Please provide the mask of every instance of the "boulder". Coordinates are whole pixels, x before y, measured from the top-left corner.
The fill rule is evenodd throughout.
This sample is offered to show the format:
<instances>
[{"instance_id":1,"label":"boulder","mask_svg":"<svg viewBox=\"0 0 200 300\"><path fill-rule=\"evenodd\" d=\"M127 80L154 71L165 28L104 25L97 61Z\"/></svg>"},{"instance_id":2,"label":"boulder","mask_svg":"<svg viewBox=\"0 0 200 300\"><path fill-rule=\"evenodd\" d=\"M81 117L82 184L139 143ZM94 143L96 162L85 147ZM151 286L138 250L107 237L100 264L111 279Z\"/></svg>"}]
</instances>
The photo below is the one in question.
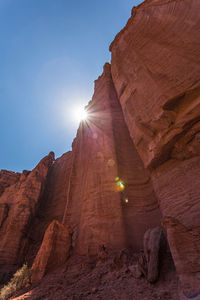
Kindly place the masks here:
<instances>
[{"instance_id":1,"label":"boulder","mask_svg":"<svg viewBox=\"0 0 200 300\"><path fill-rule=\"evenodd\" d=\"M45 233L41 246L33 263L32 268L32 273L31 282L35 282L41 279L47 273L52 271L58 267L64 264L69 256L70 252L71 244L71 238L72 232L70 228L63 225L54 219L48 227Z\"/></svg>"},{"instance_id":2,"label":"boulder","mask_svg":"<svg viewBox=\"0 0 200 300\"><path fill-rule=\"evenodd\" d=\"M152 283L157 281L159 274L160 253L161 251L163 239L163 231L162 227L158 227L150 229L149 229L145 232L144 239L144 253L146 261L147 267L147 272L146 276L148 281Z\"/></svg>"}]
</instances>

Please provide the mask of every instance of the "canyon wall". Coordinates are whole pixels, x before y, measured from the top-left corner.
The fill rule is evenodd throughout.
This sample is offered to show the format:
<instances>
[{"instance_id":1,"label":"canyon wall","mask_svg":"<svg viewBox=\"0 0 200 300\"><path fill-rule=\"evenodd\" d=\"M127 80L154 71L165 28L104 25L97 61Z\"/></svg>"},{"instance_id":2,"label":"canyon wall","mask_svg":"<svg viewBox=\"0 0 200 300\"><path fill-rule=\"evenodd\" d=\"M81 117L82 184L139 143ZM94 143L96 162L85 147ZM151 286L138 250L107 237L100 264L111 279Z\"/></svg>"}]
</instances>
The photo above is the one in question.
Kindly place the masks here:
<instances>
[{"instance_id":1,"label":"canyon wall","mask_svg":"<svg viewBox=\"0 0 200 300\"><path fill-rule=\"evenodd\" d=\"M75 226L78 237L75 248L79 253L86 254L97 254L99 246L103 245L106 247L117 250L128 246L132 247L135 251L142 248L143 238L144 232L151 226L155 226L160 224L160 214L156 197L152 185L148 171L146 171L131 139L127 128L112 80L110 69L110 64L105 64L103 73L95 83L95 89L93 98L87 107L88 115L88 120L81 123L73 149L74 159L77 163L72 171L72 185L69 196L69 201L66 206L67 214L64 220L64 224L70 224L73 229L74 218L77 208L81 206ZM121 180L125 188L119 191L117 183Z\"/></svg>"},{"instance_id":2,"label":"canyon wall","mask_svg":"<svg viewBox=\"0 0 200 300\"><path fill-rule=\"evenodd\" d=\"M132 11L132 15L124 29L118 34L110 47L112 56L110 64L105 64L103 73L95 82L94 96L86 108L88 115L87 120L81 122L70 152L55 160L52 152L31 172L26 171L21 174L4 171L0 172L0 234L2 242L0 248L1 279L5 277L25 261L39 269L39 274L35 273L35 278L40 278L51 269L65 262L65 257L76 254L89 256L96 256L102 247L109 249L114 253L124 248L137 252L143 248L143 236L147 230L162 224L166 231L170 248L185 297L190 298L200 295L200 187L199 183L200 157L200 20L199 16L200 4L198 0L147 0ZM47 251L50 259L44 258Z\"/></svg>"},{"instance_id":3,"label":"canyon wall","mask_svg":"<svg viewBox=\"0 0 200 300\"><path fill-rule=\"evenodd\" d=\"M0 231L0 237L1 241L0 250L0 276L2 281L8 277L18 266L18 265L24 261L25 250L28 242L27 237L29 226L36 212L39 201L44 189L45 180L49 169L54 159L54 154L50 152L50 154L41 160L41 161L31 173L26 171L21 174L20 178L16 183L5 189L0 198L0 202L2 210L1 213L2 217Z\"/></svg>"},{"instance_id":4,"label":"canyon wall","mask_svg":"<svg viewBox=\"0 0 200 300\"><path fill-rule=\"evenodd\" d=\"M169 244L185 295L191 297L200 294L200 188L198 176L200 169L200 141L199 137L200 121L200 21L199 16L200 2L195 0L171 1L152 1L148 0L132 11L132 15L126 26L116 37L110 48L112 53L111 72L123 112L130 134L138 152L146 168L150 170L156 194L158 198L163 216L163 224L166 228Z\"/></svg>"},{"instance_id":5,"label":"canyon wall","mask_svg":"<svg viewBox=\"0 0 200 300\"><path fill-rule=\"evenodd\" d=\"M51 268L43 255L48 245L52 245L55 238L53 234L44 234L52 220L57 220L67 228L70 227L72 254L91 256L98 255L100 247L104 247L114 253L118 253L124 248L130 248L134 251L138 251L143 248L143 236L147 229L161 224L161 214L151 180L149 171L145 169L131 138L127 127L112 79L110 64L105 64L103 74L96 80L94 95L87 107L89 118L81 123L72 146L72 151L55 160L52 152L46 156L32 172L24 171L18 182L5 189L0 199L2 207L2 227L0 231L2 242L0 250L1 275L5 280L19 265L25 261L30 265L37 266L39 274L35 273L34 278L40 278L40 274L45 274ZM47 243L47 236L50 240ZM52 260L52 252L50 256Z\"/></svg>"}]
</instances>

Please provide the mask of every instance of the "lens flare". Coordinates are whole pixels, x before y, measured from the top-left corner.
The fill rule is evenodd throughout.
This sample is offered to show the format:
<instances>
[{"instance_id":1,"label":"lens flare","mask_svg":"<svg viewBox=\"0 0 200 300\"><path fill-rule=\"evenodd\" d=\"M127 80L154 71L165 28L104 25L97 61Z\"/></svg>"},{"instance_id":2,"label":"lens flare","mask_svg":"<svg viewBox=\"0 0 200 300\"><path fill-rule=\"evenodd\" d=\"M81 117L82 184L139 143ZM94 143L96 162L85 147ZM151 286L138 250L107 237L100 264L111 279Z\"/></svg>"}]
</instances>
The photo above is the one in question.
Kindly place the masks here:
<instances>
[{"instance_id":1,"label":"lens flare","mask_svg":"<svg viewBox=\"0 0 200 300\"><path fill-rule=\"evenodd\" d=\"M81 106L75 108L73 113L75 120L79 122L84 121L86 121L88 118L88 113L86 109L85 111L85 108Z\"/></svg>"},{"instance_id":2,"label":"lens flare","mask_svg":"<svg viewBox=\"0 0 200 300\"><path fill-rule=\"evenodd\" d=\"M116 185L117 183L117 190L119 191L123 191L125 189L125 185L122 180L118 179L120 180L117 180ZM117 179L117 178L116 177L116 179Z\"/></svg>"}]
</instances>

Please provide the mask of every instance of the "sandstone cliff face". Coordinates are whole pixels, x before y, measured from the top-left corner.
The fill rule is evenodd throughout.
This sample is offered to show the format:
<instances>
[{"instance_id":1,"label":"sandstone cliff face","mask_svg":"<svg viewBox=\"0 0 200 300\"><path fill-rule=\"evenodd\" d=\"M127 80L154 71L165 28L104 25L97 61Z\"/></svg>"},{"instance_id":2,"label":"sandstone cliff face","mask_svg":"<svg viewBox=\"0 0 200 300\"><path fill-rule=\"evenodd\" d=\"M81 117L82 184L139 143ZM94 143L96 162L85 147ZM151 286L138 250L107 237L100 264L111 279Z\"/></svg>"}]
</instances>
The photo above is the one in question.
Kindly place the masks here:
<instances>
[{"instance_id":1,"label":"sandstone cliff face","mask_svg":"<svg viewBox=\"0 0 200 300\"><path fill-rule=\"evenodd\" d=\"M200 107L200 30L199 16L200 2L195 0L169 1L153 1L149 0L133 10L132 15L126 26L117 36L110 48L112 52L111 70L114 83L132 139L146 167L150 168L156 194L159 200L170 247L185 295L189 297L197 295L200 291L200 238L199 234L200 222L200 203L199 198L200 190L198 176L200 169L199 161L200 147L199 139Z\"/></svg>"},{"instance_id":2,"label":"sandstone cliff face","mask_svg":"<svg viewBox=\"0 0 200 300\"><path fill-rule=\"evenodd\" d=\"M27 234L28 242L25 258L27 262L31 265L40 247L45 231L53 219L62 223L68 193L70 172L71 168L72 158L72 152L68 152L63 154L60 158L56 159L50 168L46 177L44 186L44 190L39 202L37 208L35 215L31 223Z\"/></svg>"},{"instance_id":3,"label":"sandstone cliff face","mask_svg":"<svg viewBox=\"0 0 200 300\"><path fill-rule=\"evenodd\" d=\"M71 187L69 201L66 206L66 210L72 216L64 219L64 223L70 224L73 229L74 216L74 212L77 206L81 208L79 213L80 219L76 229L77 242L75 242L75 251L82 254L97 254L99 247L103 245L116 251L126 247L130 246L135 250L142 248L143 238L144 233L149 227L158 225L160 222L160 215L156 197L151 182L149 173L145 169L131 139L127 128L112 80L110 69L110 65L106 64L102 75L95 83L95 91L92 100L87 107L89 116L87 121L81 123L72 153L76 152L74 159L80 163L73 172L72 182L80 182L80 186ZM122 180L124 184L124 189L120 191L117 188L116 178ZM77 188L79 191L79 200L75 198ZM76 206L76 201L80 202Z\"/></svg>"},{"instance_id":4,"label":"sandstone cliff face","mask_svg":"<svg viewBox=\"0 0 200 300\"><path fill-rule=\"evenodd\" d=\"M200 25L199 17L200 3L196 0L148 0L132 10L132 15L124 29L118 34L110 47L112 54L111 65L105 64L103 73L95 83L94 95L87 107L89 116L87 121L81 122L71 151L54 161L52 154L43 159L31 173L15 174L0 173L0 233L1 241L0 254L1 273L6 269L10 271L26 259L36 269L35 280L41 279L46 273L66 261L69 254L69 244L71 255L80 255L93 256L98 255L99 249L108 249L112 252L118 252L123 248L129 248L134 252L143 248L143 236L147 229L145 255L148 266L147 278L153 282L158 276L159 254L159 243L157 236L161 239L161 229L151 236L152 228L162 224L166 231L170 248L185 298L200 297L200 203L199 199L200 145L199 133L200 129ZM69 241L68 225L71 229Z\"/></svg>"},{"instance_id":5,"label":"sandstone cliff face","mask_svg":"<svg viewBox=\"0 0 200 300\"><path fill-rule=\"evenodd\" d=\"M0 173L0 196L1 196L5 189L13 184L15 184L19 179L21 174L19 173L17 173L5 170L1 170Z\"/></svg>"},{"instance_id":6,"label":"sandstone cliff face","mask_svg":"<svg viewBox=\"0 0 200 300\"><path fill-rule=\"evenodd\" d=\"M20 263L24 261L24 250L27 243L27 235L30 224L34 215L41 195L43 191L44 185L48 170L52 164L54 157L53 153L50 153L47 157L43 158L36 168L32 172L28 173L26 172L22 174L19 181L15 184L6 189L0 198L1 216L1 220L0 237L1 241L0 250L0 262L1 270L0 268L1 280L6 279L10 272L12 272L18 265Z\"/></svg>"},{"instance_id":7,"label":"sandstone cliff face","mask_svg":"<svg viewBox=\"0 0 200 300\"><path fill-rule=\"evenodd\" d=\"M146 166L156 166L170 158L173 149L173 157L181 158L181 154L185 158L199 154L198 139L198 134L199 106L199 85L200 69L199 46L199 2L195 0L185 0L183 1L147 1L142 5L132 11L132 16L124 29L117 36L110 48L112 55L111 69L114 82L131 136ZM183 155L181 147L186 148Z\"/></svg>"},{"instance_id":8,"label":"sandstone cliff face","mask_svg":"<svg viewBox=\"0 0 200 300\"><path fill-rule=\"evenodd\" d=\"M29 245L26 252L26 259L31 263L37 254L33 267L40 270L35 272L34 280L41 278L48 271L46 253L47 245L52 245L54 239L49 238L49 226L42 241L43 234L50 222L55 219L72 228L72 254L85 255L89 256L98 254L99 248L104 247L114 252L118 252L125 247L131 247L135 252L143 248L143 235L148 228L160 225L160 212L151 181L149 172L145 169L130 137L113 83L110 70L110 65L106 63L103 73L95 83L95 90L93 98L87 108L89 117L87 121L81 123L76 138L73 143L72 152L68 152L54 162L49 171L46 180L44 192L39 202L37 212L28 234ZM125 188L120 190L117 184L121 180ZM57 227L57 235L63 227ZM63 250L63 262L67 252Z\"/></svg>"},{"instance_id":9,"label":"sandstone cliff face","mask_svg":"<svg viewBox=\"0 0 200 300\"><path fill-rule=\"evenodd\" d=\"M2 212L6 215L9 206L8 218L2 231L2 236L11 223L16 223L16 228L5 236L1 254L2 263L10 268L23 261L23 257L31 265L37 254L35 265L39 265L40 271L36 272L35 278L40 278L46 273L47 267L45 245L52 245L52 239L48 240L49 225L54 219L72 228L72 253L90 256L98 254L99 248L104 247L114 252L118 252L125 247L131 247L135 252L143 248L143 235L148 228L159 225L161 216L151 181L149 172L145 169L130 137L113 83L109 64L105 64L103 73L95 83L95 90L93 98L87 108L89 115L87 122L82 122L73 144L72 151L65 154L54 162L49 164L45 171L41 167L42 161L35 170L42 171L44 175L41 182L35 182L35 173L34 169L30 174L24 174L19 183L3 194L1 198L2 205ZM18 205L23 205L23 212L24 220L20 221L20 214L18 210ZM11 246L10 253L4 254L5 246L9 247L9 242ZM29 200L30 195L34 198L34 207ZM14 195L16 191L20 194L15 200ZM119 188L118 182L122 184L123 188ZM57 227L58 234L61 227ZM16 239L11 237L16 234ZM11 202L13 206L9 207ZM22 248L20 252L18 247Z\"/></svg>"}]
</instances>

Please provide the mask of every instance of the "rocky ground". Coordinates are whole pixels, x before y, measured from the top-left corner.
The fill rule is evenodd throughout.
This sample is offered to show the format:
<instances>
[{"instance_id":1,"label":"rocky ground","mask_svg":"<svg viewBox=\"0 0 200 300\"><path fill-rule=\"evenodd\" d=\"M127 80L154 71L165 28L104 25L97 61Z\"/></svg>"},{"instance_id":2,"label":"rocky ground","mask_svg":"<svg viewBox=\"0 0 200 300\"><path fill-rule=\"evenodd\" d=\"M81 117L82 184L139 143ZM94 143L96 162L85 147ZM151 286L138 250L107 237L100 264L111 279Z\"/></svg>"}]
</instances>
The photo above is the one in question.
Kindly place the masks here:
<instances>
[{"instance_id":1,"label":"rocky ground","mask_svg":"<svg viewBox=\"0 0 200 300\"><path fill-rule=\"evenodd\" d=\"M170 255L165 256L160 269L160 277L157 283L151 284L143 277L138 278L138 274L135 269L137 259L137 255L131 257L128 262L121 258L109 259L105 261L100 260L96 263L93 261L87 261L82 258L84 257L75 257L69 261L67 267L60 268L55 272L48 275L41 281L35 285L27 287L27 288L11 299L19 300L26 299L32 299L36 300L43 299L48 299L52 300L56 299L63 300L77 300L81 299L94 300L98 299L107 300L111 299L122 300L147 300L160 299L165 300L169 299L178 300L178 280Z\"/></svg>"}]
</instances>

